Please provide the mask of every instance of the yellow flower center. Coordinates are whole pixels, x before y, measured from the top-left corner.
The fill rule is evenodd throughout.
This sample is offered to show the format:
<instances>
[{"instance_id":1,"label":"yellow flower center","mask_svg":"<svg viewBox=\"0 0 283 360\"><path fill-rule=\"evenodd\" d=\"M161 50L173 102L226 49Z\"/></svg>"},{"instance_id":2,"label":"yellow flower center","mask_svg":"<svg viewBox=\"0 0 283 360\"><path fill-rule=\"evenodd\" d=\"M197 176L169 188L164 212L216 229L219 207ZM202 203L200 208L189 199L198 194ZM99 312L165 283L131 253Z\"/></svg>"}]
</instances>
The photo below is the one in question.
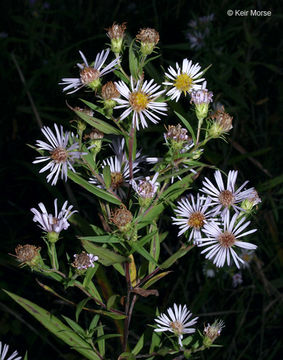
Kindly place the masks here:
<instances>
[{"instance_id":1,"label":"yellow flower center","mask_svg":"<svg viewBox=\"0 0 283 360\"><path fill-rule=\"evenodd\" d=\"M131 106L135 111L139 112L147 108L147 106L149 102L149 96L146 94L142 92L134 92L130 94L129 102Z\"/></svg>"},{"instance_id":2,"label":"yellow flower center","mask_svg":"<svg viewBox=\"0 0 283 360\"><path fill-rule=\"evenodd\" d=\"M186 73L182 73L184 74L181 74L176 78L174 86L179 90L185 92L183 93L189 92L189 91L192 87L193 79Z\"/></svg>"},{"instance_id":3,"label":"yellow flower center","mask_svg":"<svg viewBox=\"0 0 283 360\"><path fill-rule=\"evenodd\" d=\"M205 216L200 212L193 212L189 218L188 223L188 225L191 227L197 228L197 229L201 228L204 224Z\"/></svg>"},{"instance_id":4,"label":"yellow flower center","mask_svg":"<svg viewBox=\"0 0 283 360\"><path fill-rule=\"evenodd\" d=\"M235 236L231 233L226 231L218 236L218 240L221 246L225 248L229 248L233 246L236 240Z\"/></svg>"}]
</instances>

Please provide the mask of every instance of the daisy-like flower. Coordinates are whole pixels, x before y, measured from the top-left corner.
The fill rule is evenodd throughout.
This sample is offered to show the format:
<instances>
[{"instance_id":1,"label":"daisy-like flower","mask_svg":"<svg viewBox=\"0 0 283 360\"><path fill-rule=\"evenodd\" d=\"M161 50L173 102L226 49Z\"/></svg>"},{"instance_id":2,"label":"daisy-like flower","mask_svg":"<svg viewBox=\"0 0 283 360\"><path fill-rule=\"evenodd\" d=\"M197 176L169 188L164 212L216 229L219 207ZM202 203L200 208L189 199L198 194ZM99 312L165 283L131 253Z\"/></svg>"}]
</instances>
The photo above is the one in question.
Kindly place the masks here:
<instances>
[{"instance_id":1,"label":"daisy-like flower","mask_svg":"<svg viewBox=\"0 0 283 360\"><path fill-rule=\"evenodd\" d=\"M180 218L172 217L174 225L178 225L180 229L178 236L180 236L185 232L190 229L191 229L189 240L201 237L201 232L203 228L205 223L211 219L211 216L214 211L209 209L211 201L209 198L197 194L196 202L192 194L190 197L190 201L188 198L184 198L179 201L176 209L175 210L176 215Z\"/></svg>"},{"instance_id":2,"label":"daisy-like flower","mask_svg":"<svg viewBox=\"0 0 283 360\"><path fill-rule=\"evenodd\" d=\"M152 199L155 195L159 186L159 184L157 180L159 173L157 172L153 177L151 180L149 176L142 180L137 180L139 181L138 185L135 180L131 181L133 188L137 193L139 196L145 199Z\"/></svg>"},{"instance_id":3,"label":"daisy-like flower","mask_svg":"<svg viewBox=\"0 0 283 360\"><path fill-rule=\"evenodd\" d=\"M118 63L119 58L117 58L104 67L103 66L109 54L110 50L104 50L97 54L93 65L91 66L84 55L80 50L79 52L83 60L83 64L76 63L80 70L80 78L62 78L62 82L58 84L65 86L62 91L68 91L66 90L75 89L66 93L71 94L81 89L82 87L87 86L93 90L97 90L100 85L100 78L105 75L113 71Z\"/></svg>"},{"instance_id":4,"label":"daisy-like flower","mask_svg":"<svg viewBox=\"0 0 283 360\"><path fill-rule=\"evenodd\" d=\"M6 357L7 354L9 349L9 345L3 344L3 346L1 340L0 342L0 360L20 360L23 358L20 356L18 356L18 352L16 351L14 351L8 358L8 356Z\"/></svg>"},{"instance_id":5,"label":"daisy-like flower","mask_svg":"<svg viewBox=\"0 0 283 360\"><path fill-rule=\"evenodd\" d=\"M121 198L125 198L126 194L123 187L129 187L130 175L130 171L129 162L126 153L124 149L125 145L125 141L123 138L122 140L114 141L111 147L116 155L111 157L107 159L102 161L102 168L108 165L110 169L111 181L111 187L114 192L118 194ZM139 150L136 154L136 159L134 160L132 165L134 174L139 170L138 166L142 158ZM98 185L99 187L103 187L96 178L90 178L89 181L90 183ZM103 173L100 176L104 179Z\"/></svg>"},{"instance_id":6,"label":"daisy-like flower","mask_svg":"<svg viewBox=\"0 0 283 360\"><path fill-rule=\"evenodd\" d=\"M44 231L48 233L55 233L59 234L62 230L66 230L69 226L68 220L73 213L77 212L76 210L72 211L73 205L68 206L68 201L65 201L59 213L58 211L57 200L56 198L54 201L54 206L55 214L53 215L48 213L43 203L38 204L40 210L39 212L36 208L32 208L31 211L34 214L33 221L38 223L38 226Z\"/></svg>"},{"instance_id":7,"label":"daisy-like flower","mask_svg":"<svg viewBox=\"0 0 283 360\"><path fill-rule=\"evenodd\" d=\"M254 191L254 188L250 188L246 190L242 190L249 181L245 181L236 191L235 185L238 173L238 171L231 170L228 174L227 184L226 188L224 185L221 173L218 169L214 174L214 176L216 181L217 187L213 185L211 181L207 177L203 183L203 188L199 190L201 191L210 197L212 201L210 205L215 205L215 214L222 210L224 215L231 207L237 212L246 210L237 205L246 199L250 198Z\"/></svg>"},{"instance_id":8,"label":"daisy-like flower","mask_svg":"<svg viewBox=\"0 0 283 360\"><path fill-rule=\"evenodd\" d=\"M99 257L92 254L87 253L83 251L81 254L74 254L74 261L72 264L72 266L79 270L85 270L91 267L95 267L95 261L97 261Z\"/></svg>"},{"instance_id":9,"label":"daisy-like flower","mask_svg":"<svg viewBox=\"0 0 283 360\"><path fill-rule=\"evenodd\" d=\"M133 117L132 122L134 127L135 125L138 131L140 123L143 129L144 128L148 127L147 120L149 120L155 124L161 119L157 114L166 115L167 109L167 104L164 102L160 102L156 101L159 96L164 93L164 90L158 91L160 85L155 84L153 79L149 81L145 81L142 85L141 80L134 84L134 80L131 76L131 89L122 81L115 83L117 88L119 92L125 99L117 98L113 99L119 104L114 109L125 108L127 109L120 115L120 120L124 119L132 113L133 113Z\"/></svg>"},{"instance_id":10,"label":"daisy-like flower","mask_svg":"<svg viewBox=\"0 0 283 360\"><path fill-rule=\"evenodd\" d=\"M236 212L230 220L230 214L228 210L223 217L223 222L220 227L216 222L209 222L204 225L203 230L207 237L196 239L196 244L200 247L206 247L201 253L206 253L206 258L212 260L217 267L223 267L226 262L229 266L231 263L231 256L237 267L240 268L240 263L244 264L244 260L238 255L234 249L236 247L252 250L256 249L258 247L251 243L240 241L237 239L250 234L258 230L254 229L248 231L244 231L251 222L246 220L245 216L238 219L238 215Z\"/></svg>"},{"instance_id":11,"label":"daisy-like flower","mask_svg":"<svg viewBox=\"0 0 283 360\"><path fill-rule=\"evenodd\" d=\"M54 123L55 133L48 127L44 126L41 130L46 139L47 139L48 143L40 140L35 141L38 148L38 150L44 150L49 152L49 155L42 156L36 157L36 160L32 163L39 163L49 161L47 165L42 168L39 172L41 173L48 170L51 172L47 177L47 182L52 180L51 185L56 185L61 171L61 179L67 181L67 173L70 168L74 173L75 171L72 165L76 159L80 158L84 153L78 151L79 145L74 136L68 132L64 133L62 125L60 127L60 131L56 123L55 125ZM70 139L72 144L68 145L70 141Z\"/></svg>"},{"instance_id":12,"label":"daisy-like flower","mask_svg":"<svg viewBox=\"0 0 283 360\"><path fill-rule=\"evenodd\" d=\"M165 94L171 97L169 99L178 101L182 93L186 94L187 93L191 93L192 91L201 89L201 84L205 79L200 77L203 73L199 64L192 64L192 60L184 59L182 65L182 69L177 62L176 65L176 69L169 65L168 72L164 75L169 79L162 84L168 85L173 87Z\"/></svg>"},{"instance_id":13,"label":"daisy-like flower","mask_svg":"<svg viewBox=\"0 0 283 360\"><path fill-rule=\"evenodd\" d=\"M190 334L195 332L195 328L191 327L197 322L198 317L192 318L194 319L188 320L192 317L192 313L188 310L186 305L183 306L174 304L173 308L167 308L168 316L164 312L156 318L155 321L157 324L157 328L153 331L160 332L169 331L173 333L178 336L178 342L181 348L182 346L183 334Z\"/></svg>"}]
</instances>

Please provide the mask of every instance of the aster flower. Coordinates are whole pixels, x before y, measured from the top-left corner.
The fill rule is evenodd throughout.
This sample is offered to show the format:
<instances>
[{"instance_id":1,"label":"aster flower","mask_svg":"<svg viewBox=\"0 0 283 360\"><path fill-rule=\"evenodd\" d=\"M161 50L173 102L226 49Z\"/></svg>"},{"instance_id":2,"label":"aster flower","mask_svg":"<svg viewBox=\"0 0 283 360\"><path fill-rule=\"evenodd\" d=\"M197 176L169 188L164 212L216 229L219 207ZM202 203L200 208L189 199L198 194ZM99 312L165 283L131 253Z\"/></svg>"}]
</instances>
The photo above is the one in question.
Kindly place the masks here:
<instances>
[{"instance_id":1,"label":"aster flower","mask_svg":"<svg viewBox=\"0 0 283 360\"><path fill-rule=\"evenodd\" d=\"M209 209L211 201L209 198L204 197L197 193L197 198L196 202L191 194L190 199L184 198L179 201L176 209L175 210L176 215L181 218L172 217L173 224L178 225L180 229L178 236L180 236L185 232L190 229L191 229L189 240L201 237L201 231L204 225L207 221L211 219L211 215L214 211Z\"/></svg>"},{"instance_id":2,"label":"aster flower","mask_svg":"<svg viewBox=\"0 0 283 360\"><path fill-rule=\"evenodd\" d=\"M168 72L164 75L169 79L162 84L168 85L173 87L165 94L171 97L169 99L178 101L183 91L186 96L186 93L190 93L194 90L198 90L201 89L201 84L197 84L204 81L204 78L199 78L203 73L199 64L192 64L192 60L184 59L182 65L182 69L177 62L176 65L176 71L171 65L168 69Z\"/></svg>"},{"instance_id":3,"label":"aster flower","mask_svg":"<svg viewBox=\"0 0 283 360\"><path fill-rule=\"evenodd\" d=\"M254 229L248 231L244 231L250 223L250 221L246 221L245 217L238 218L238 214L236 212L230 220L230 214L228 210L223 217L223 222L220 226L214 222L209 222L204 225L203 230L207 237L196 239L196 244L200 247L206 247L201 253L206 253L206 259L210 259L218 267L223 267L226 262L229 266L231 263L231 256L238 269L240 267L240 263L244 264L244 260L238 255L234 249L236 247L252 250L256 249L258 247L251 243L240 241L237 239L250 234L258 230Z\"/></svg>"},{"instance_id":4,"label":"aster flower","mask_svg":"<svg viewBox=\"0 0 283 360\"><path fill-rule=\"evenodd\" d=\"M57 200L56 198L54 201L54 208L55 214L53 215L48 213L43 203L38 204L40 210L39 212L36 208L32 208L31 211L34 214L33 221L38 223L38 226L44 231L48 233L55 233L59 234L62 230L66 230L69 226L68 220L73 213L77 212L76 210L72 211L73 205L68 206L68 201L65 201L59 213L58 211Z\"/></svg>"},{"instance_id":5,"label":"aster flower","mask_svg":"<svg viewBox=\"0 0 283 360\"><path fill-rule=\"evenodd\" d=\"M108 158L102 162L102 168L108 165L110 169L111 177L111 187L115 193L117 193L121 198L125 198L126 194L122 187L129 187L130 175L130 171L129 162L127 158L126 152L124 149L125 145L125 141L123 138L122 140L114 141L113 142L111 147L116 155ZM133 162L132 166L134 175L139 169L138 166L142 159L140 151L136 152L136 158ZM89 180L90 183L98 185L99 187L103 187L96 178L91 177ZM103 174L99 175L104 179Z\"/></svg>"},{"instance_id":6,"label":"aster flower","mask_svg":"<svg viewBox=\"0 0 283 360\"><path fill-rule=\"evenodd\" d=\"M246 190L242 190L249 181L245 181L236 191L235 185L238 173L238 171L231 170L228 174L227 182L227 186L225 187L223 182L222 175L218 169L214 174L214 176L216 181L217 187L213 185L211 181L207 177L203 183L203 188L199 190L201 191L210 197L212 201L210 205L215 205L215 214L222 210L224 215L231 207L237 212L245 210L237 205L242 201L249 198L253 192L255 188L250 188Z\"/></svg>"},{"instance_id":7,"label":"aster flower","mask_svg":"<svg viewBox=\"0 0 283 360\"><path fill-rule=\"evenodd\" d=\"M47 139L48 143L40 140L35 141L38 148L38 150L45 150L49 152L49 155L42 156L36 157L36 160L32 163L39 163L49 161L49 163L40 170L40 173L50 170L50 173L47 177L47 182L52 180L51 185L56 185L61 171L61 179L67 180L67 173L70 168L74 173L75 171L72 165L76 159L80 158L83 153L78 151L79 145L74 136L68 132L64 133L62 125L60 128L60 132L57 124L54 124L55 134L48 126L44 126L41 130L46 139ZM71 139L71 143L69 146L68 144Z\"/></svg>"},{"instance_id":8,"label":"aster flower","mask_svg":"<svg viewBox=\"0 0 283 360\"><path fill-rule=\"evenodd\" d=\"M9 349L9 345L3 344L3 346L2 347L2 343L0 340L0 360L20 360L23 358L20 356L18 356L18 352L16 351L15 351L8 357L6 357L7 354Z\"/></svg>"},{"instance_id":9,"label":"aster flower","mask_svg":"<svg viewBox=\"0 0 283 360\"><path fill-rule=\"evenodd\" d=\"M86 86L92 89L92 90L96 90L100 84L100 78L105 75L115 70L115 66L118 64L119 58L117 58L104 67L103 66L109 54L110 50L104 50L97 54L93 66L90 66L86 58L83 53L79 51L84 64L76 63L80 70L80 78L63 78L61 83L58 85L64 85L63 91L68 91L66 90L75 89L66 94L71 94L77 91L83 87Z\"/></svg>"},{"instance_id":10,"label":"aster flower","mask_svg":"<svg viewBox=\"0 0 283 360\"><path fill-rule=\"evenodd\" d=\"M131 185L132 185L134 190L136 191L139 196L145 199L152 199L155 195L159 186L159 184L157 180L159 173L157 172L153 177L151 180L149 176L144 179L140 180L137 181L139 181L138 185L135 180L131 181Z\"/></svg>"},{"instance_id":11,"label":"aster flower","mask_svg":"<svg viewBox=\"0 0 283 360\"><path fill-rule=\"evenodd\" d=\"M191 327L197 322L198 317L194 318L189 321L192 316L186 305L183 306L174 304L173 308L167 308L168 316L164 312L156 318L155 321L157 324L157 328L153 331L160 332L169 331L173 333L178 336L178 342L181 348L182 346L183 334L190 334L195 332L195 329Z\"/></svg>"},{"instance_id":12,"label":"aster flower","mask_svg":"<svg viewBox=\"0 0 283 360\"><path fill-rule=\"evenodd\" d=\"M234 274L232 278L232 286L235 288L242 284L243 282L242 275L239 271L239 273Z\"/></svg>"},{"instance_id":13,"label":"aster flower","mask_svg":"<svg viewBox=\"0 0 283 360\"><path fill-rule=\"evenodd\" d=\"M115 109L126 108L120 117L120 121L124 119L132 113L133 113L133 117L132 122L134 127L135 125L138 131L140 123L143 128L148 127L147 120L149 120L155 124L160 120L160 117L155 114L167 115L167 104L164 102L160 102L156 101L159 96L164 93L164 90L158 91L161 85L154 84L154 80L146 81L142 84L140 80L134 85L134 80L131 76L131 89L122 81L115 83L117 88L119 92L125 99L117 98L113 99L120 105L116 105Z\"/></svg>"},{"instance_id":14,"label":"aster flower","mask_svg":"<svg viewBox=\"0 0 283 360\"><path fill-rule=\"evenodd\" d=\"M72 264L72 266L79 270L85 270L91 267L95 267L95 261L97 261L99 257L92 254L87 253L83 251L81 254L74 254L74 261Z\"/></svg>"}]
</instances>

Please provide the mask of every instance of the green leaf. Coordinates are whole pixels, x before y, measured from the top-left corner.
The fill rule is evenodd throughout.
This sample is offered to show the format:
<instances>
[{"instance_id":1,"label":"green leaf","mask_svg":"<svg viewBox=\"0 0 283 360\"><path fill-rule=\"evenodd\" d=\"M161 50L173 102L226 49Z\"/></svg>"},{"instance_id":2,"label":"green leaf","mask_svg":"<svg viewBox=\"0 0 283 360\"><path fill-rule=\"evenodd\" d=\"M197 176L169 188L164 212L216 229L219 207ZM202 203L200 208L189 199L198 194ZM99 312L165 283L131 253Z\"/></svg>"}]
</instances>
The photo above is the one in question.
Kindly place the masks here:
<instances>
[{"instance_id":1,"label":"green leaf","mask_svg":"<svg viewBox=\"0 0 283 360\"><path fill-rule=\"evenodd\" d=\"M154 236L151 241L150 248L150 255L154 258L156 262L158 262L160 253L160 243L158 231ZM156 266L153 263L149 263L148 266L148 272L149 274L152 273ZM156 224L154 224L155 229L156 228Z\"/></svg>"},{"instance_id":2,"label":"green leaf","mask_svg":"<svg viewBox=\"0 0 283 360\"><path fill-rule=\"evenodd\" d=\"M100 353L104 358L105 354L105 338L103 326L99 326L97 330L97 334L98 338L94 341L98 343L98 348Z\"/></svg>"},{"instance_id":3,"label":"green leaf","mask_svg":"<svg viewBox=\"0 0 283 360\"><path fill-rule=\"evenodd\" d=\"M99 236L91 236L79 237L80 240L86 240L92 242L99 243L103 243L107 244L108 243L119 243L122 241L121 239L116 237L111 234L107 235Z\"/></svg>"},{"instance_id":4,"label":"green leaf","mask_svg":"<svg viewBox=\"0 0 283 360\"><path fill-rule=\"evenodd\" d=\"M129 80L122 72L118 70L114 70L114 74L127 84L129 84Z\"/></svg>"},{"instance_id":5,"label":"green leaf","mask_svg":"<svg viewBox=\"0 0 283 360\"><path fill-rule=\"evenodd\" d=\"M84 331L82 327L81 329L81 326L71 319L66 316L62 315L62 316L68 324L78 335L83 336L84 336L85 332Z\"/></svg>"},{"instance_id":6,"label":"green leaf","mask_svg":"<svg viewBox=\"0 0 283 360\"><path fill-rule=\"evenodd\" d=\"M118 359L121 360L135 360L136 358L132 353L128 352L123 352L123 353L119 355Z\"/></svg>"},{"instance_id":7,"label":"green leaf","mask_svg":"<svg viewBox=\"0 0 283 360\"><path fill-rule=\"evenodd\" d=\"M134 42L135 44L135 39L133 39L130 45L129 50L129 67L131 75L133 76L136 81L138 78L138 60L134 52L133 48Z\"/></svg>"},{"instance_id":8,"label":"green leaf","mask_svg":"<svg viewBox=\"0 0 283 360\"><path fill-rule=\"evenodd\" d=\"M96 327L98 323L100 316L101 315L95 315L92 320L89 326L89 330L88 328L89 332L95 331L94 330Z\"/></svg>"},{"instance_id":9,"label":"green leaf","mask_svg":"<svg viewBox=\"0 0 283 360\"><path fill-rule=\"evenodd\" d=\"M167 275L168 274L172 272L173 271L166 271L168 272L163 272L156 275L146 282L142 287L142 288L146 289L153 285L156 282Z\"/></svg>"},{"instance_id":10,"label":"green leaf","mask_svg":"<svg viewBox=\"0 0 283 360\"><path fill-rule=\"evenodd\" d=\"M144 345L144 334L142 334L142 335L139 339L136 345L132 351L132 352L134 355L138 355L138 354L142 349Z\"/></svg>"},{"instance_id":11,"label":"green leaf","mask_svg":"<svg viewBox=\"0 0 283 360\"><path fill-rule=\"evenodd\" d=\"M25 355L24 360L28 360L28 352L26 352Z\"/></svg>"},{"instance_id":12,"label":"green leaf","mask_svg":"<svg viewBox=\"0 0 283 360\"><path fill-rule=\"evenodd\" d=\"M63 322L46 310L28 300L10 292L4 290L7 295L8 295L28 312L36 319L46 328L51 332L57 337L88 359L93 360L99 360L98 355L92 350L91 346L78 335L69 327L64 324Z\"/></svg>"},{"instance_id":13,"label":"green leaf","mask_svg":"<svg viewBox=\"0 0 283 360\"><path fill-rule=\"evenodd\" d=\"M96 266L88 268L86 272L85 279L84 277L83 285L84 287L88 287L89 284L96 272L98 270L99 264L96 264Z\"/></svg>"},{"instance_id":14,"label":"green leaf","mask_svg":"<svg viewBox=\"0 0 283 360\"><path fill-rule=\"evenodd\" d=\"M193 336L189 336L187 337L182 340L182 344L185 346L187 346L192 342L193 338Z\"/></svg>"},{"instance_id":15,"label":"green leaf","mask_svg":"<svg viewBox=\"0 0 283 360\"><path fill-rule=\"evenodd\" d=\"M116 299L119 295L117 294L113 294L115 295L110 296L107 302L107 310L108 310L113 307L114 304Z\"/></svg>"},{"instance_id":16,"label":"green leaf","mask_svg":"<svg viewBox=\"0 0 283 360\"><path fill-rule=\"evenodd\" d=\"M138 244L143 247L146 243L148 243L151 239L157 232L157 230L156 230L152 232L151 232L140 239L138 240Z\"/></svg>"},{"instance_id":17,"label":"green leaf","mask_svg":"<svg viewBox=\"0 0 283 360\"><path fill-rule=\"evenodd\" d=\"M105 334L107 335L103 335L99 337L95 340L93 341L94 345L97 341L99 343L101 341L105 341L103 340L117 337L121 337L123 335L119 334ZM104 355L105 355L105 351L104 354L103 354L100 349L101 354Z\"/></svg>"},{"instance_id":18,"label":"green leaf","mask_svg":"<svg viewBox=\"0 0 283 360\"><path fill-rule=\"evenodd\" d=\"M82 245L87 252L98 256L99 257L98 261L102 263L103 265L108 266L118 263L126 262L127 258L118 254L117 254L110 250L93 244L91 242L84 240L82 240Z\"/></svg>"},{"instance_id":19,"label":"green leaf","mask_svg":"<svg viewBox=\"0 0 283 360\"><path fill-rule=\"evenodd\" d=\"M103 177L106 189L109 189L111 185L111 174L110 167L109 165L105 165L103 168Z\"/></svg>"},{"instance_id":20,"label":"green leaf","mask_svg":"<svg viewBox=\"0 0 283 360\"><path fill-rule=\"evenodd\" d=\"M107 123L99 119L88 115L82 112L74 110L75 113L81 118L88 123L88 124L97 129L105 134L111 134L120 135L122 134L118 129Z\"/></svg>"},{"instance_id":21,"label":"green leaf","mask_svg":"<svg viewBox=\"0 0 283 360\"><path fill-rule=\"evenodd\" d=\"M75 315L76 321L77 322L78 322L79 316L83 308L87 303L90 299L91 298L86 298L82 300L77 304L76 309Z\"/></svg>"},{"instance_id":22,"label":"green leaf","mask_svg":"<svg viewBox=\"0 0 283 360\"><path fill-rule=\"evenodd\" d=\"M145 249L138 244L138 242L134 242L134 241L130 243L131 247L146 259L150 262L151 262L157 266L158 266L157 262L155 260L146 249Z\"/></svg>"},{"instance_id":23,"label":"green leaf","mask_svg":"<svg viewBox=\"0 0 283 360\"><path fill-rule=\"evenodd\" d=\"M68 172L68 177L76 183L80 185L87 190L98 197L101 198L106 201L120 206L121 202L118 198L104 190L97 187L91 184L86 180L80 177L77 173L74 173L71 171Z\"/></svg>"},{"instance_id":24,"label":"green leaf","mask_svg":"<svg viewBox=\"0 0 283 360\"><path fill-rule=\"evenodd\" d=\"M109 317L113 319L120 320L124 319L128 316L121 314L119 314L107 311L101 310L93 310L95 313L103 315Z\"/></svg>"},{"instance_id":25,"label":"green leaf","mask_svg":"<svg viewBox=\"0 0 283 360\"><path fill-rule=\"evenodd\" d=\"M190 245L188 246L183 246L175 253L171 256L165 261L160 265L158 266L162 269L164 269L168 268L173 264L180 258L187 254L194 246L195 245Z\"/></svg>"},{"instance_id":26,"label":"green leaf","mask_svg":"<svg viewBox=\"0 0 283 360\"><path fill-rule=\"evenodd\" d=\"M196 139L195 134L193 130L193 129L189 123L182 115L175 111L174 112L177 116L183 123L187 129L188 129L192 136L194 144L196 144Z\"/></svg>"},{"instance_id":27,"label":"green leaf","mask_svg":"<svg viewBox=\"0 0 283 360\"><path fill-rule=\"evenodd\" d=\"M90 108L95 111L103 115L104 115L103 113L103 109L97 105L85 100L80 98L80 100Z\"/></svg>"}]
</instances>

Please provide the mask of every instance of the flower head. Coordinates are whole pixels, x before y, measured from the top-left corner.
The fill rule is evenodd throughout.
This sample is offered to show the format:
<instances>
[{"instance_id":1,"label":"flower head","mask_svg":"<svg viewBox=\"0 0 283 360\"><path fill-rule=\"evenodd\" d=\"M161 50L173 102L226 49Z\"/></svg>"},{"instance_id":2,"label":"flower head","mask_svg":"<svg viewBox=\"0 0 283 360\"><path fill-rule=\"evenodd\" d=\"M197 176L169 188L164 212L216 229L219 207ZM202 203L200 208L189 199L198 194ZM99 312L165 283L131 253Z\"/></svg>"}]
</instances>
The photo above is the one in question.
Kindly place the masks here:
<instances>
[{"instance_id":1,"label":"flower head","mask_svg":"<svg viewBox=\"0 0 283 360\"><path fill-rule=\"evenodd\" d=\"M211 121L212 119L211 125L208 132L208 135L214 138L220 137L222 135L227 133L233 128L232 123L233 117L226 113L223 106L222 106L211 115Z\"/></svg>"},{"instance_id":2,"label":"flower head","mask_svg":"<svg viewBox=\"0 0 283 360\"><path fill-rule=\"evenodd\" d=\"M136 39L140 41L141 45L141 53L145 56L151 54L154 48L159 41L159 34L155 29L151 28L145 28L140 30L138 34L136 35Z\"/></svg>"},{"instance_id":3,"label":"flower head","mask_svg":"<svg viewBox=\"0 0 283 360\"><path fill-rule=\"evenodd\" d=\"M68 201L65 201L59 213L58 211L57 200L56 198L54 201L54 206L55 214L53 215L48 213L43 203L38 204L40 210L39 212L36 208L32 208L31 211L34 214L33 221L38 223L38 226L45 232L53 234L57 234L57 239L59 234L62 230L66 230L69 226L68 220L72 214L78 211L71 211L73 207L72 205L68 206Z\"/></svg>"},{"instance_id":4,"label":"flower head","mask_svg":"<svg viewBox=\"0 0 283 360\"><path fill-rule=\"evenodd\" d=\"M95 261L97 261L99 257L92 254L89 254L83 251L81 254L74 254L74 261L72 264L72 266L79 270L85 270L91 267L95 267Z\"/></svg>"},{"instance_id":5,"label":"flower head","mask_svg":"<svg viewBox=\"0 0 283 360\"><path fill-rule=\"evenodd\" d=\"M128 210L126 208L123 204L120 208L117 208L113 211L111 213L110 221L118 227L120 231L125 232L126 232L129 230L130 224L133 218L133 217L132 213Z\"/></svg>"},{"instance_id":6,"label":"flower head","mask_svg":"<svg viewBox=\"0 0 283 360\"><path fill-rule=\"evenodd\" d=\"M131 91L128 87L122 80L115 84L119 92L125 99L116 98L115 100L119 105L116 106L115 109L126 108L120 117L120 121L124 119L132 113L133 113L133 117L132 122L138 131L140 122L143 129L148 126L147 119L156 124L161 118L155 114L166 115L167 109L167 103L155 101L165 90L157 91L160 87L160 85L154 84L154 80L146 81L141 85L140 79L135 85L134 80L131 76Z\"/></svg>"},{"instance_id":7,"label":"flower head","mask_svg":"<svg viewBox=\"0 0 283 360\"><path fill-rule=\"evenodd\" d=\"M109 31L107 32L107 36L111 39L111 49L115 54L119 54L122 50L123 41L124 37L124 33L126 29L126 22L122 23L121 25L114 22L112 26L105 30Z\"/></svg>"},{"instance_id":8,"label":"flower head","mask_svg":"<svg viewBox=\"0 0 283 360\"><path fill-rule=\"evenodd\" d=\"M22 358L21 356L17 356L19 352L15 351L8 357L6 357L7 354L9 349L9 345L3 344L3 346L1 340L0 343L0 359L3 360L21 360Z\"/></svg>"},{"instance_id":9,"label":"flower head","mask_svg":"<svg viewBox=\"0 0 283 360\"><path fill-rule=\"evenodd\" d=\"M97 90L100 85L100 78L105 75L113 71L118 63L119 59L114 60L104 67L103 66L109 54L110 50L108 49L97 54L96 58L94 62L93 66L90 66L88 62L83 53L79 51L83 61L83 64L78 63L77 65L80 70L80 78L63 78L61 83L58 84L64 85L63 91L68 91L66 90L75 89L66 94L72 94L80 89L85 86L93 90Z\"/></svg>"},{"instance_id":10,"label":"flower head","mask_svg":"<svg viewBox=\"0 0 283 360\"><path fill-rule=\"evenodd\" d=\"M157 180L159 173L156 173L151 180L149 176L142 180L137 180L139 181L138 185L135 180L131 182L132 186L139 196L145 199L152 199L155 195L159 186L159 184Z\"/></svg>"},{"instance_id":11,"label":"flower head","mask_svg":"<svg viewBox=\"0 0 283 360\"><path fill-rule=\"evenodd\" d=\"M227 186L225 187L223 182L222 175L218 169L214 174L214 176L216 181L217 187L213 185L211 181L207 177L203 183L203 188L200 190L212 199L211 205L215 205L215 212L218 213L221 209L225 214L231 207L237 212L244 210L238 205L242 201L249 198L253 192L255 188L250 188L246 190L241 191L248 182L246 181L236 190L235 186L238 172L233 170L229 171L227 181Z\"/></svg>"},{"instance_id":12,"label":"flower head","mask_svg":"<svg viewBox=\"0 0 283 360\"><path fill-rule=\"evenodd\" d=\"M16 256L15 254L15 256L20 263L21 261L21 264L26 264L32 267L37 265L41 260L40 252L41 248L36 246L27 244L23 245L23 246L19 244L15 249Z\"/></svg>"},{"instance_id":13,"label":"flower head","mask_svg":"<svg viewBox=\"0 0 283 360\"><path fill-rule=\"evenodd\" d=\"M48 141L48 143L40 140L35 141L38 148L38 150L44 150L49 152L48 155L36 157L36 160L32 163L39 163L49 161L47 165L43 167L40 171L40 173L50 170L50 173L47 177L47 182L52 180L51 185L56 185L61 172L61 179L67 180L67 173L70 168L74 173L75 171L72 165L76 159L80 158L84 154L76 150L79 148L79 144L74 136L68 132L64 133L62 125L59 130L57 124L54 124L55 134L49 127L45 126L41 129L41 131ZM67 144L71 141L70 145Z\"/></svg>"},{"instance_id":14,"label":"flower head","mask_svg":"<svg viewBox=\"0 0 283 360\"><path fill-rule=\"evenodd\" d=\"M209 222L204 225L203 231L207 237L196 239L196 244L200 247L206 247L201 253L206 253L206 258L212 260L217 267L223 267L226 262L229 266L231 263L231 257L238 269L240 267L240 263L244 263L244 261L237 253L234 249L236 247L252 250L256 249L258 247L251 243L240 241L238 239L249 234L254 233L258 229L253 229L248 231L244 231L250 223L250 221L246 221L245 217L238 218L238 214L236 212L230 220L230 214L228 210L223 217L223 221L220 226L214 222Z\"/></svg>"},{"instance_id":15,"label":"flower head","mask_svg":"<svg viewBox=\"0 0 283 360\"><path fill-rule=\"evenodd\" d=\"M194 318L189 321L192 316L186 305L183 306L174 304L173 308L168 308L167 312L168 314L163 313L156 318L155 321L157 323L157 327L154 331L158 332L169 331L173 333L178 337L178 341L181 348L182 344L181 340L183 339L183 334L190 334L195 332L195 329L191 327L197 322L198 317Z\"/></svg>"},{"instance_id":16,"label":"flower head","mask_svg":"<svg viewBox=\"0 0 283 360\"><path fill-rule=\"evenodd\" d=\"M184 59L182 65L182 69L177 62L176 65L176 71L171 65L168 69L168 72L164 75L169 79L162 84L168 85L173 87L165 94L171 97L169 99L178 101L182 93L186 94L188 93L192 93L192 91L201 89L201 84L198 84L204 81L204 78L200 78L203 73L199 64L192 64L192 60Z\"/></svg>"},{"instance_id":17,"label":"flower head","mask_svg":"<svg viewBox=\"0 0 283 360\"><path fill-rule=\"evenodd\" d=\"M210 346L215 340L216 338L220 336L222 330L225 326L224 321L222 320L215 320L213 324L212 325L208 324L204 329L204 334L205 336L204 343L206 346Z\"/></svg>"},{"instance_id":18,"label":"flower head","mask_svg":"<svg viewBox=\"0 0 283 360\"><path fill-rule=\"evenodd\" d=\"M185 232L190 229L191 229L189 240L201 237L201 232L204 226L211 218L213 211L209 209L211 201L209 198L204 197L197 193L197 198L196 202L191 194L190 199L184 198L179 201L176 209L175 210L176 215L180 217L172 217L173 221L173 224L178 225L180 229L178 236L182 235Z\"/></svg>"}]
</instances>

